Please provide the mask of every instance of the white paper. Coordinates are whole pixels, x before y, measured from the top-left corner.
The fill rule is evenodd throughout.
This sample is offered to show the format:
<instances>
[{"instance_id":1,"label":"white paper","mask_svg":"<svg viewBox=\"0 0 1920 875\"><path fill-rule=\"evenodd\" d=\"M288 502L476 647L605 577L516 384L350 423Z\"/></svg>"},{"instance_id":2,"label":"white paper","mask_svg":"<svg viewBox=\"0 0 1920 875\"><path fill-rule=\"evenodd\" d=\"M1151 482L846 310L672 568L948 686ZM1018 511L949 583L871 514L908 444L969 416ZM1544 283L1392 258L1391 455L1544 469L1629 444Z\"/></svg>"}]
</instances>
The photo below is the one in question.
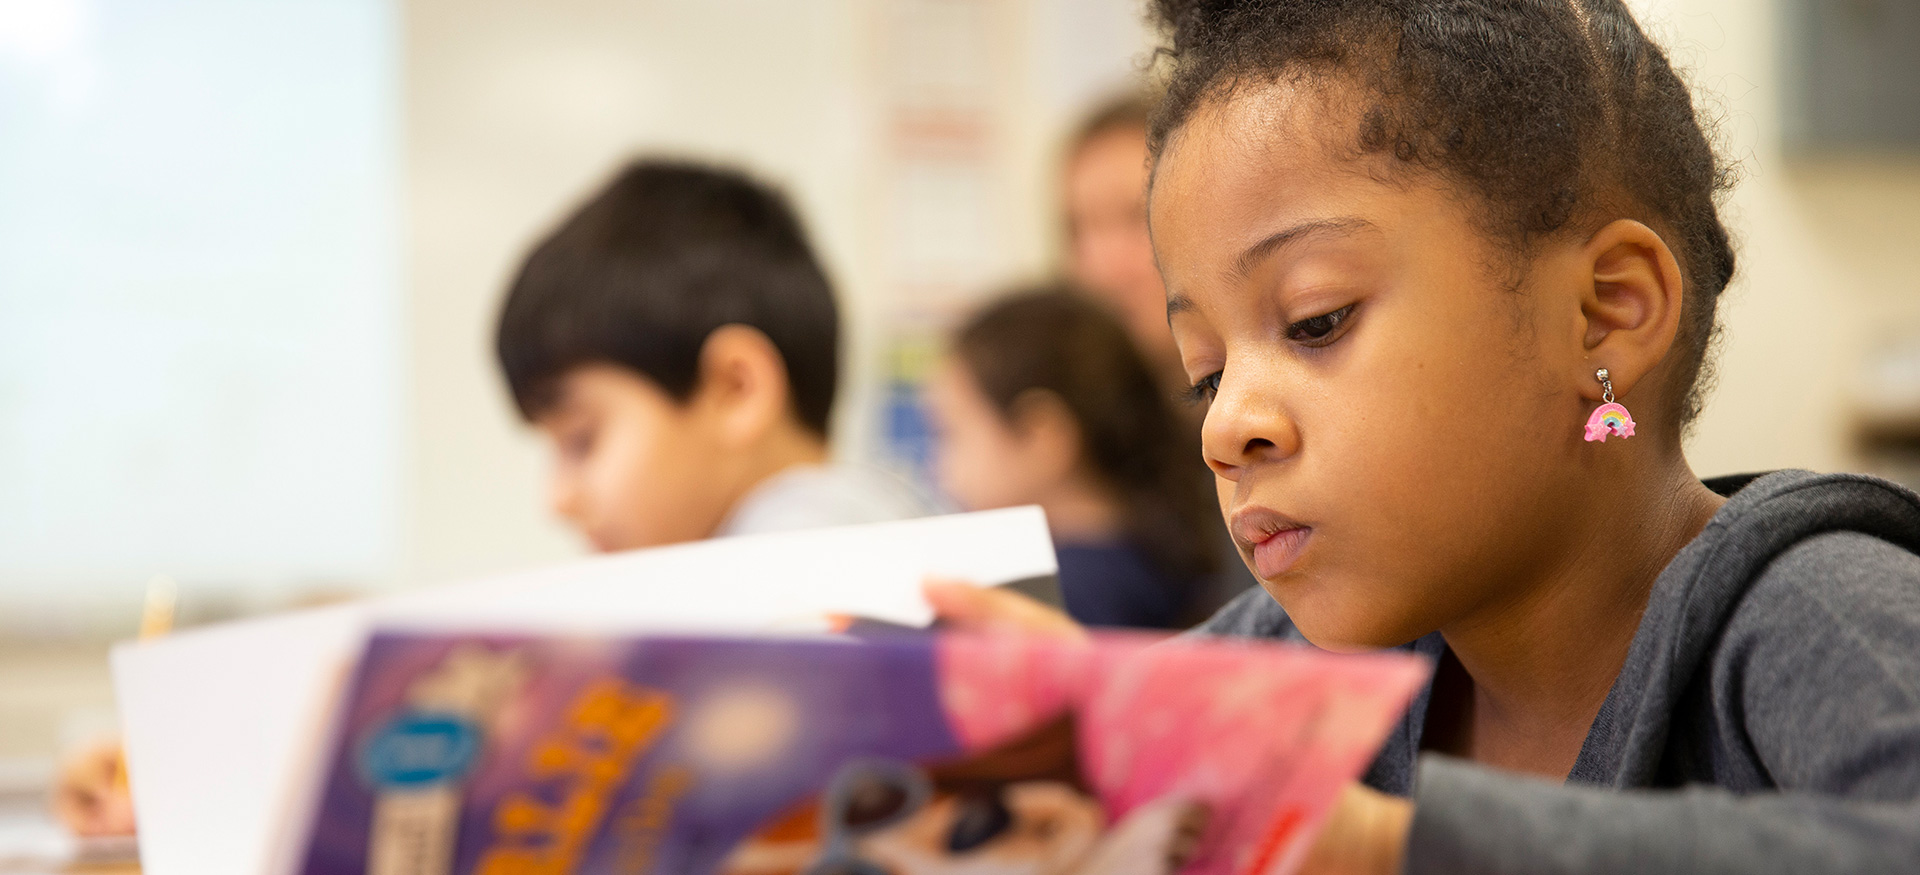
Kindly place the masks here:
<instances>
[{"instance_id":1,"label":"white paper","mask_svg":"<svg viewBox=\"0 0 1920 875\"><path fill-rule=\"evenodd\" d=\"M427 625L536 631L629 632L658 629L757 630L785 627L825 613L856 614L897 623L922 626L932 619L919 585L929 575L989 585L1056 573L1055 559L1042 512L1032 507L916 520L723 539L608 556L427 591L192 630L154 641L118 645L112 655L145 875L254 875L287 871L314 803L332 709L368 631L375 624Z\"/></svg>"}]
</instances>

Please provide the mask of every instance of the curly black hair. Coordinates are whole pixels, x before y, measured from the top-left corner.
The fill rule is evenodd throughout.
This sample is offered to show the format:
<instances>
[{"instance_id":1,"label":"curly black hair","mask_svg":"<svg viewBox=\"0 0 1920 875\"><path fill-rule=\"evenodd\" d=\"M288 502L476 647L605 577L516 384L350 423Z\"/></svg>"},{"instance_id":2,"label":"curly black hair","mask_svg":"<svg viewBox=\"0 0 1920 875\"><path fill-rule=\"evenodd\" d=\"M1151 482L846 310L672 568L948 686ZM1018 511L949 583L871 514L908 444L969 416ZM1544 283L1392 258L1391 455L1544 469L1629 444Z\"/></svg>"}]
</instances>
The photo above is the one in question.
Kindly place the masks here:
<instances>
[{"instance_id":1,"label":"curly black hair","mask_svg":"<svg viewBox=\"0 0 1920 875\"><path fill-rule=\"evenodd\" d=\"M1364 97L1355 147L1360 155L1387 153L1406 165L1433 172L1480 198L1488 232L1529 252L1533 243L1563 231L1595 228L1616 217L1645 222L1672 244L1686 278L1673 421L1683 426L1697 416L1712 375L1708 353L1714 339L1717 301L1734 274L1735 253L1718 213L1718 201L1737 176L1716 154L1684 80L1619 0L1158 0L1154 4L1169 38L1166 95L1149 125L1150 150L1157 161L1169 138L1203 103L1285 77L1334 77L1357 86Z\"/></svg>"}]
</instances>

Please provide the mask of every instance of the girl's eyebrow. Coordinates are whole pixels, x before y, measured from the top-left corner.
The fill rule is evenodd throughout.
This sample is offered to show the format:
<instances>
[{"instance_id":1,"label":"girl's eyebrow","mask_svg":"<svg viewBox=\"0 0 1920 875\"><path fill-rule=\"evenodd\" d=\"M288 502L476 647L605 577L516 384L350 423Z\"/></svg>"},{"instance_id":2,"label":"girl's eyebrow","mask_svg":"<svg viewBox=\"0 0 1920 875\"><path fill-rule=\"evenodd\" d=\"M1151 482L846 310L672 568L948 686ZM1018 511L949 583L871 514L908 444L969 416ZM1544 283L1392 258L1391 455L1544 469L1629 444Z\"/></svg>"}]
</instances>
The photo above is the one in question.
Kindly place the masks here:
<instances>
[{"instance_id":1,"label":"girl's eyebrow","mask_svg":"<svg viewBox=\"0 0 1920 875\"><path fill-rule=\"evenodd\" d=\"M1341 236L1377 229L1370 221L1356 217L1338 217L1305 221L1269 235L1246 249L1236 259L1230 273L1234 279L1244 280L1259 263L1277 251L1306 238L1318 236ZM1167 300L1167 314L1170 325L1175 315L1195 309L1192 300L1169 289Z\"/></svg>"},{"instance_id":2,"label":"girl's eyebrow","mask_svg":"<svg viewBox=\"0 0 1920 875\"><path fill-rule=\"evenodd\" d=\"M1303 239L1316 236L1341 236L1376 228L1372 223L1358 217L1340 217L1336 218L1309 220L1271 234L1244 250L1234 263L1231 275L1237 279L1243 279L1262 261L1278 251Z\"/></svg>"}]
</instances>

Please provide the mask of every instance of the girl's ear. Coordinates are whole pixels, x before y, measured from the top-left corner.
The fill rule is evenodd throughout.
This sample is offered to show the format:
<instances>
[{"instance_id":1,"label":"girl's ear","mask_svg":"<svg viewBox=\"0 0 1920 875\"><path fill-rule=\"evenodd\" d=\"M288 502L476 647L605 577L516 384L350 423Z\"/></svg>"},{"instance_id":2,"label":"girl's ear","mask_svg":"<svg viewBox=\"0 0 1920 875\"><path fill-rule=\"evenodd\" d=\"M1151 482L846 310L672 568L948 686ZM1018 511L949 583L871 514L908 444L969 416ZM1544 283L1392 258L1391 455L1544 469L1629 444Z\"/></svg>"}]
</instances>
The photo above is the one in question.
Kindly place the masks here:
<instances>
[{"instance_id":1,"label":"girl's ear","mask_svg":"<svg viewBox=\"0 0 1920 875\"><path fill-rule=\"evenodd\" d=\"M1684 297L1684 278L1672 250L1656 232L1638 221L1616 220L1599 229L1582 250L1582 258L1591 269L1591 281L1580 296L1583 338L1589 368L1581 382L1582 394L1598 401L1602 394L1601 384L1593 378L1592 369L1608 368L1616 395L1625 397L1666 359L1678 333Z\"/></svg>"}]
</instances>

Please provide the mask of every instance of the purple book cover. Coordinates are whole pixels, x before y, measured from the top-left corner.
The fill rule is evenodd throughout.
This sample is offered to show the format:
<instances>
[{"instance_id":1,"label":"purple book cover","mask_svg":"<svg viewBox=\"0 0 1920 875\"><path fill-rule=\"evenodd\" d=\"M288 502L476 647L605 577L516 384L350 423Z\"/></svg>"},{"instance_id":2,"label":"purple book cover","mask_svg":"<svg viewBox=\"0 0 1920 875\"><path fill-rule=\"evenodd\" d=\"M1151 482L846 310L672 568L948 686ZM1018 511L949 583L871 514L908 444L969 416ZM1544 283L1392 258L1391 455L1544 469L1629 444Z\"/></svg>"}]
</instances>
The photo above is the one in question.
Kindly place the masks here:
<instances>
[{"instance_id":1,"label":"purple book cover","mask_svg":"<svg viewBox=\"0 0 1920 875\"><path fill-rule=\"evenodd\" d=\"M1083 642L997 637L899 635L867 640L639 637L608 640L386 632L372 637L344 702L318 814L300 863L302 875L564 875L568 873L722 873L726 875L1024 875L1094 873L1269 875L1293 869L1340 787L1361 771L1427 671L1423 662L1402 656L1341 657L1283 645L1174 641L1122 634Z\"/></svg>"}]
</instances>

